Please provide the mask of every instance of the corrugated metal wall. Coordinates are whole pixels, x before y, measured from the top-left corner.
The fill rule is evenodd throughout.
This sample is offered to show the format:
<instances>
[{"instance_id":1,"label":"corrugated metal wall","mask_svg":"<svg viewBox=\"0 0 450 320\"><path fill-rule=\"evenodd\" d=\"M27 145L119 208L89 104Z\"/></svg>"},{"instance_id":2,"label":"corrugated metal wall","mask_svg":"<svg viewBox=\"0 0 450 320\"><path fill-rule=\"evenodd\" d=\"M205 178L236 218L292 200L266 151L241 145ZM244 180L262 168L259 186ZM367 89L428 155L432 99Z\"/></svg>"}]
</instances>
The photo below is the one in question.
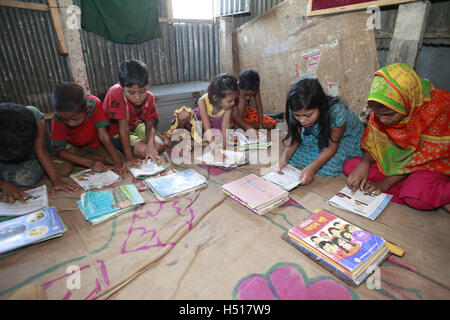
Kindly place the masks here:
<instances>
[{"instance_id":1,"label":"corrugated metal wall","mask_svg":"<svg viewBox=\"0 0 450 320\"><path fill-rule=\"evenodd\" d=\"M67 56L59 55L55 31L49 13L29 10L4 7L0 7L0 19L1 23L0 34L0 63L1 67L0 90L0 102L13 102L28 105L35 105L45 112L51 111L50 95L55 85L62 81L73 81ZM29 1L39 3L46 3L46 1Z\"/></svg>"},{"instance_id":2,"label":"corrugated metal wall","mask_svg":"<svg viewBox=\"0 0 450 320\"><path fill-rule=\"evenodd\" d=\"M250 0L250 14L247 14L232 16L233 20L232 24L234 29L242 25L248 21L256 17L261 15L266 12L285 0ZM225 3L229 1L233 2L235 0L217 0L221 2ZM223 7L226 4L222 4Z\"/></svg>"}]
</instances>

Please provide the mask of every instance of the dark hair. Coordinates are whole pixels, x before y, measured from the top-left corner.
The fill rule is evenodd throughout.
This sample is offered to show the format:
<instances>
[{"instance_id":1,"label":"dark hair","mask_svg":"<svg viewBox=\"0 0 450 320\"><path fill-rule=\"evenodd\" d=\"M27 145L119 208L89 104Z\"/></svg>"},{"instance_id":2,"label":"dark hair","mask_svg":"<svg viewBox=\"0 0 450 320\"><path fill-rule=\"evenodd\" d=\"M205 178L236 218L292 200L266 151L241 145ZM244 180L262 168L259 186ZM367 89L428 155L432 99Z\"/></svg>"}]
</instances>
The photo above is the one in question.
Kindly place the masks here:
<instances>
[{"instance_id":1,"label":"dark hair","mask_svg":"<svg viewBox=\"0 0 450 320\"><path fill-rule=\"evenodd\" d=\"M340 248L348 254L350 251L346 249L339 244L339 241L343 241L353 245L353 244L346 240L341 238L337 238L337 237L331 240L333 244L334 244Z\"/></svg>"},{"instance_id":2,"label":"dark hair","mask_svg":"<svg viewBox=\"0 0 450 320\"><path fill-rule=\"evenodd\" d=\"M331 127L329 111L331 106L340 100L339 98L326 95L317 79L306 78L298 80L292 84L287 96L285 112L286 118L286 122L288 126L288 133L284 141L292 137L293 142L301 143L301 136L300 134L302 126L300 122L296 120L292 112L306 108L307 110L318 109L320 113L318 121L320 131L318 141L319 148L322 149L328 146L329 141L331 134Z\"/></svg>"},{"instance_id":3,"label":"dark hair","mask_svg":"<svg viewBox=\"0 0 450 320\"><path fill-rule=\"evenodd\" d=\"M13 149L19 150L27 147L32 148L37 132L37 128L36 119L32 112L22 105L13 103L0 103L0 136L2 137L0 140L0 150Z\"/></svg>"},{"instance_id":4,"label":"dark hair","mask_svg":"<svg viewBox=\"0 0 450 320\"><path fill-rule=\"evenodd\" d=\"M142 61L131 59L133 60L128 60L120 64L118 71L119 81L122 87L130 87L137 84L139 88L142 88L149 84L149 74L147 65Z\"/></svg>"},{"instance_id":5,"label":"dark hair","mask_svg":"<svg viewBox=\"0 0 450 320\"><path fill-rule=\"evenodd\" d=\"M232 75L228 73L224 73L215 76L212 80L208 87L208 96L210 103L215 106L219 106L221 101L225 96L231 92L234 92L238 90L237 79ZM212 98L216 95L216 99Z\"/></svg>"},{"instance_id":6,"label":"dark hair","mask_svg":"<svg viewBox=\"0 0 450 320\"><path fill-rule=\"evenodd\" d=\"M81 112L86 110L87 106L87 98L86 93L83 87L75 83L71 82L63 82L54 89L51 97L53 108L55 112Z\"/></svg>"},{"instance_id":7,"label":"dark hair","mask_svg":"<svg viewBox=\"0 0 450 320\"><path fill-rule=\"evenodd\" d=\"M240 74L239 79L239 88L243 89L244 90L248 90L255 91L259 89L260 83L260 78L258 72L255 71L251 69L247 69Z\"/></svg>"}]
</instances>

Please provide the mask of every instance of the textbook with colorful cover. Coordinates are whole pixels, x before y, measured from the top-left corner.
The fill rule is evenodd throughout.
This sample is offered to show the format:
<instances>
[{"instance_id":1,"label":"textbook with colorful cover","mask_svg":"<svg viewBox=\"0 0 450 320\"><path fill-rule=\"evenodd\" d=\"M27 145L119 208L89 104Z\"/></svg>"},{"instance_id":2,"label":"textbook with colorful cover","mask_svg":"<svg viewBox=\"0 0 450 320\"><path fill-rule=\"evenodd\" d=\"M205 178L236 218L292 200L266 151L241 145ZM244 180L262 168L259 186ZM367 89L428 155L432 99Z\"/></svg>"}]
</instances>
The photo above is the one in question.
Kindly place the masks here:
<instances>
[{"instance_id":1,"label":"textbook with colorful cover","mask_svg":"<svg viewBox=\"0 0 450 320\"><path fill-rule=\"evenodd\" d=\"M156 198L161 201L165 201L172 198L186 194L190 192L207 186L207 179L191 168L186 170L177 172L169 174L164 176L145 179L144 182Z\"/></svg>"},{"instance_id":2,"label":"textbook with colorful cover","mask_svg":"<svg viewBox=\"0 0 450 320\"><path fill-rule=\"evenodd\" d=\"M245 136L242 132L236 131L235 133L236 141L235 146L238 151L244 150L261 149L266 149L271 146L271 142L267 140L267 136L264 135L260 133L257 139L256 140Z\"/></svg>"},{"instance_id":3,"label":"textbook with colorful cover","mask_svg":"<svg viewBox=\"0 0 450 320\"><path fill-rule=\"evenodd\" d=\"M197 161L202 162L206 164L211 166L215 166L225 168L230 168L239 166L247 163L245 157L245 152L236 151L224 149L220 151L226 156L220 161L216 160L213 152L210 150L206 152L201 156L196 158Z\"/></svg>"},{"instance_id":4,"label":"textbook with colorful cover","mask_svg":"<svg viewBox=\"0 0 450 320\"><path fill-rule=\"evenodd\" d=\"M302 171L289 164L282 168L281 174L273 171L268 174L263 176L263 178L279 186L284 190L289 191L295 188L301 183L300 179L300 175Z\"/></svg>"},{"instance_id":5,"label":"textbook with colorful cover","mask_svg":"<svg viewBox=\"0 0 450 320\"><path fill-rule=\"evenodd\" d=\"M31 196L25 199L27 203L22 203L21 201L17 200L13 203L0 202L0 216L12 217L13 216L18 216L37 211L48 207L48 197L46 185L44 185L31 189L23 191Z\"/></svg>"},{"instance_id":6,"label":"textbook with colorful cover","mask_svg":"<svg viewBox=\"0 0 450 320\"><path fill-rule=\"evenodd\" d=\"M361 191L358 189L352 195L351 189L346 186L329 200L329 204L338 208L352 212L370 219L375 220L381 213L388 204L392 198L392 196L385 193L381 193L378 195L371 193Z\"/></svg>"},{"instance_id":7,"label":"textbook with colorful cover","mask_svg":"<svg viewBox=\"0 0 450 320\"><path fill-rule=\"evenodd\" d=\"M91 169L87 169L69 176L76 182L85 190L96 189L111 185L121 180L120 176L111 170L108 170L104 172L96 172Z\"/></svg>"},{"instance_id":8,"label":"textbook with colorful cover","mask_svg":"<svg viewBox=\"0 0 450 320\"><path fill-rule=\"evenodd\" d=\"M255 174L251 174L223 185L223 192L256 213L262 215L272 209L277 207L289 199L289 193L271 182L264 179Z\"/></svg>"},{"instance_id":9,"label":"textbook with colorful cover","mask_svg":"<svg viewBox=\"0 0 450 320\"><path fill-rule=\"evenodd\" d=\"M142 205L145 201L135 186L130 184L131 185L124 185L114 188L95 192L90 190L82 194L81 193L81 198L77 203L78 207L86 219L94 225L109 219L117 215L131 210L138 206Z\"/></svg>"},{"instance_id":10,"label":"textbook with colorful cover","mask_svg":"<svg viewBox=\"0 0 450 320\"><path fill-rule=\"evenodd\" d=\"M167 169L167 166L163 164L159 165L150 159L148 159L147 163L144 164L144 163L139 166L134 168L130 168L130 171L135 178L138 179L145 179L149 177L160 173Z\"/></svg>"},{"instance_id":11,"label":"textbook with colorful cover","mask_svg":"<svg viewBox=\"0 0 450 320\"><path fill-rule=\"evenodd\" d=\"M38 211L17 217L6 221L0 222L0 254L22 247L44 241L53 238L61 236L61 235L68 230L58 215L56 209L53 207L49 207Z\"/></svg>"},{"instance_id":12,"label":"textbook with colorful cover","mask_svg":"<svg viewBox=\"0 0 450 320\"><path fill-rule=\"evenodd\" d=\"M290 229L287 233L288 241L299 249L308 256L339 277L348 283L358 286L388 257L389 251L386 240L376 235L366 231L322 209L317 209L315 213Z\"/></svg>"}]
</instances>

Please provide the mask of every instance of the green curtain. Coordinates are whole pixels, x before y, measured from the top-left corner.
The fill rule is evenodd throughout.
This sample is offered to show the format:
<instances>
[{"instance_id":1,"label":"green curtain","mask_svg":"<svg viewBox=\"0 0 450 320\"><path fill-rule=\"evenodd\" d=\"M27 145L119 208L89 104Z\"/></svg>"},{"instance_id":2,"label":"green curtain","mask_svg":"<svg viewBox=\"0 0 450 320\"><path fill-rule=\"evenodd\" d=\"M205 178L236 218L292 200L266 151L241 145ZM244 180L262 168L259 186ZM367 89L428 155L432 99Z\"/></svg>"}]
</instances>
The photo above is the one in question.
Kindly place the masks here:
<instances>
[{"instance_id":1,"label":"green curtain","mask_svg":"<svg viewBox=\"0 0 450 320\"><path fill-rule=\"evenodd\" d=\"M81 0L81 23L84 30L95 33L111 41L121 43L138 43L161 37L161 32L158 19L159 18L158 9L158 0Z\"/></svg>"}]
</instances>

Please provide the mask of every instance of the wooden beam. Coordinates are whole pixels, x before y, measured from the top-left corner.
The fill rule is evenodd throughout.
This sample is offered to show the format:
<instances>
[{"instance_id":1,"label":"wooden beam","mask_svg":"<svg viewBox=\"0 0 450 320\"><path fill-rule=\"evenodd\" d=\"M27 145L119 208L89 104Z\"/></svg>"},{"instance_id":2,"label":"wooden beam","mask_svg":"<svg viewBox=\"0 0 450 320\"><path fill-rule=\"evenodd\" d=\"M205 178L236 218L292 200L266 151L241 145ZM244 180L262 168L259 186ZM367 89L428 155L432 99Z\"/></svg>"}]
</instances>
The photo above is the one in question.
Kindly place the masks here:
<instances>
[{"instance_id":1,"label":"wooden beam","mask_svg":"<svg viewBox=\"0 0 450 320\"><path fill-rule=\"evenodd\" d=\"M58 42L58 48L60 53L66 55L68 54L68 52L61 23L61 20L56 0L48 0L50 11L51 18L55 29Z\"/></svg>"},{"instance_id":2,"label":"wooden beam","mask_svg":"<svg viewBox=\"0 0 450 320\"><path fill-rule=\"evenodd\" d=\"M390 45L387 60L387 64L399 62L405 63L414 69L416 66L422 45L424 33L431 4L428 0L421 2L417 2L399 5L399 7L392 39Z\"/></svg>"},{"instance_id":3,"label":"wooden beam","mask_svg":"<svg viewBox=\"0 0 450 320\"><path fill-rule=\"evenodd\" d=\"M49 10L49 6L45 4L36 3L20 1L10 0L0 0L0 6L3 6L15 8L26 9L40 11L48 12Z\"/></svg>"}]
</instances>

